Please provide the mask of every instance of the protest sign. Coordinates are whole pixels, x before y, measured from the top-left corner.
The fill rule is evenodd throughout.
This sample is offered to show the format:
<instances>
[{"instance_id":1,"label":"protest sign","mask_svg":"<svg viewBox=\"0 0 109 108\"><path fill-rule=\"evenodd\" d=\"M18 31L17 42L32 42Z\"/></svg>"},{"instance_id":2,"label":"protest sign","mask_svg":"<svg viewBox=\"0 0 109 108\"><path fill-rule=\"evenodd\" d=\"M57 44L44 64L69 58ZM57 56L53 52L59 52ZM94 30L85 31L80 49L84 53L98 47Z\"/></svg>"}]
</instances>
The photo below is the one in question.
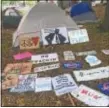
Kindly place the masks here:
<instances>
[{"instance_id":1,"label":"protest sign","mask_svg":"<svg viewBox=\"0 0 109 108\"><path fill-rule=\"evenodd\" d=\"M37 74L30 74L26 75L19 75L19 82L17 86L16 87L12 87L10 90L10 92L20 92L18 93L22 92L33 91L35 90L35 79L37 78Z\"/></svg>"},{"instance_id":2,"label":"protest sign","mask_svg":"<svg viewBox=\"0 0 109 108\"><path fill-rule=\"evenodd\" d=\"M78 82L79 81L84 81L93 80L105 78L109 78L109 66L105 67L102 67L88 70L84 70L74 71L73 72Z\"/></svg>"},{"instance_id":3,"label":"protest sign","mask_svg":"<svg viewBox=\"0 0 109 108\"><path fill-rule=\"evenodd\" d=\"M93 50L91 51L78 52L75 53L77 57L78 56L83 56L92 55L96 55L97 52Z\"/></svg>"},{"instance_id":4,"label":"protest sign","mask_svg":"<svg viewBox=\"0 0 109 108\"><path fill-rule=\"evenodd\" d=\"M109 95L109 82L104 82L106 83L102 83L98 84L98 87L101 92L107 95Z\"/></svg>"},{"instance_id":5,"label":"protest sign","mask_svg":"<svg viewBox=\"0 0 109 108\"><path fill-rule=\"evenodd\" d=\"M27 58L31 58L32 54L29 52L23 52L25 53L20 53L13 56L15 60L21 60Z\"/></svg>"},{"instance_id":6,"label":"protest sign","mask_svg":"<svg viewBox=\"0 0 109 108\"><path fill-rule=\"evenodd\" d=\"M17 85L18 83L18 75L16 74L10 74L6 75L4 80L2 82L2 89L5 90L3 89L8 89Z\"/></svg>"},{"instance_id":7,"label":"protest sign","mask_svg":"<svg viewBox=\"0 0 109 108\"><path fill-rule=\"evenodd\" d=\"M56 44L61 44L68 43L69 42L68 37L67 31L66 27L59 27L55 28L50 28L42 29L41 31L42 35L43 45L47 45Z\"/></svg>"},{"instance_id":8,"label":"protest sign","mask_svg":"<svg viewBox=\"0 0 109 108\"><path fill-rule=\"evenodd\" d=\"M4 75L12 73L19 74L26 74L31 73L32 63L28 62L24 62L26 63L13 63L7 64L6 68L5 68L3 73Z\"/></svg>"},{"instance_id":9,"label":"protest sign","mask_svg":"<svg viewBox=\"0 0 109 108\"><path fill-rule=\"evenodd\" d=\"M52 90L51 79L51 77L44 77L40 78L37 78L35 81L35 92L49 91Z\"/></svg>"},{"instance_id":10,"label":"protest sign","mask_svg":"<svg viewBox=\"0 0 109 108\"><path fill-rule=\"evenodd\" d=\"M57 64L53 64L44 66L34 68L34 72L40 72L49 70L56 69L60 67L60 64L59 63L55 63Z\"/></svg>"},{"instance_id":11,"label":"protest sign","mask_svg":"<svg viewBox=\"0 0 109 108\"><path fill-rule=\"evenodd\" d=\"M88 34L86 29L81 29L77 30L73 30L68 32L68 35L70 40L70 44L75 44L79 43L88 42L89 40Z\"/></svg>"},{"instance_id":12,"label":"protest sign","mask_svg":"<svg viewBox=\"0 0 109 108\"><path fill-rule=\"evenodd\" d=\"M36 64L41 63L45 63L54 62L58 62L59 61L57 53L48 53L50 54L45 54L33 55L31 58L32 61L36 61L38 63Z\"/></svg>"},{"instance_id":13,"label":"protest sign","mask_svg":"<svg viewBox=\"0 0 109 108\"><path fill-rule=\"evenodd\" d=\"M81 69L82 67L82 63L80 62L65 62L67 63L63 63L63 67L67 69Z\"/></svg>"},{"instance_id":14,"label":"protest sign","mask_svg":"<svg viewBox=\"0 0 109 108\"><path fill-rule=\"evenodd\" d=\"M27 36L20 36L19 41L20 45L20 49L35 49L39 48L39 45L40 41L39 37L35 37Z\"/></svg>"},{"instance_id":15,"label":"protest sign","mask_svg":"<svg viewBox=\"0 0 109 108\"><path fill-rule=\"evenodd\" d=\"M108 106L109 104L109 97L99 92L88 87L84 85L80 85L78 90L74 92L73 91L71 92L72 96L73 96L79 100L90 106Z\"/></svg>"},{"instance_id":16,"label":"protest sign","mask_svg":"<svg viewBox=\"0 0 109 108\"><path fill-rule=\"evenodd\" d=\"M64 51L63 53L64 55L64 59L67 60L75 60L75 57L72 51Z\"/></svg>"},{"instance_id":17,"label":"protest sign","mask_svg":"<svg viewBox=\"0 0 109 108\"><path fill-rule=\"evenodd\" d=\"M52 82L54 90L57 96L65 94L77 89L78 87L73 79L70 74L62 74L64 75L60 75L52 78Z\"/></svg>"},{"instance_id":18,"label":"protest sign","mask_svg":"<svg viewBox=\"0 0 109 108\"><path fill-rule=\"evenodd\" d=\"M90 66L95 66L101 64L101 60L99 60L96 56L92 55L88 55L85 59L86 62L89 63Z\"/></svg>"}]
</instances>

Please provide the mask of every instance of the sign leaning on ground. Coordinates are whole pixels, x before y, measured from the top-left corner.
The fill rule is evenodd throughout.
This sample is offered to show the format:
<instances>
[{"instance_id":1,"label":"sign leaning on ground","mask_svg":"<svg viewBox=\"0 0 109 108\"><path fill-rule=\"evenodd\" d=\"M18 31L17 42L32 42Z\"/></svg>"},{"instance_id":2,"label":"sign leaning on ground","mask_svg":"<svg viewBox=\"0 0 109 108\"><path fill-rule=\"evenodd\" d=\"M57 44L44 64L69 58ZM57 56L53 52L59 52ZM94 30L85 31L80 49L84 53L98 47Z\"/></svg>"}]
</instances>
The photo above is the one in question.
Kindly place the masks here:
<instances>
[{"instance_id":1,"label":"sign leaning on ground","mask_svg":"<svg viewBox=\"0 0 109 108\"><path fill-rule=\"evenodd\" d=\"M56 44L61 44L68 43L69 42L68 37L67 31L66 27L60 27L56 28L50 28L42 29L41 31L42 35L43 45L47 45Z\"/></svg>"},{"instance_id":2,"label":"sign leaning on ground","mask_svg":"<svg viewBox=\"0 0 109 108\"><path fill-rule=\"evenodd\" d=\"M52 78L52 82L54 90L57 96L65 94L77 89L78 89L78 87L73 79L70 74L62 74L64 75L60 75Z\"/></svg>"},{"instance_id":3,"label":"sign leaning on ground","mask_svg":"<svg viewBox=\"0 0 109 108\"><path fill-rule=\"evenodd\" d=\"M93 80L105 78L109 78L109 66L105 67L102 67L88 70L84 70L74 71L73 72L78 82L79 81L84 81Z\"/></svg>"},{"instance_id":4,"label":"sign leaning on ground","mask_svg":"<svg viewBox=\"0 0 109 108\"><path fill-rule=\"evenodd\" d=\"M52 90L51 77L44 77L42 78L36 78L35 83L35 92L49 91Z\"/></svg>"},{"instance_id":5,"label":"sign leaning on ground","mask_svg":"<svg viewBox=\"0 0 109 108\"><path fill-rule=\"evenodd\" d=\"M83 56L92 55L96 55L97 52L93 50L91 51L78 52L75 53L77 57L78 56Z\"/></svg>"},{"instance_id":6,"label":"sign leaning on ground","mask_svg":"<svg viewBox=\"0 0 109 108\"><path fill-rule=\"evenodd\" d=\"M34 55L31 57L31 61L35 61L37 64L42 63L47 63L54 62L58 62L59 61L57 53L50 53L48 54L44 54Z\"/></svg>"},{"instance_id":7,"label":"sign leaning on ground","mask_svg":"<svg viewBox=\"0 0 109 108\"><path fill-rule=\"evenodd\" d=\"M72 51L64 51L63 53L65 61L66 60L75 60L75 57Z\"/></svg>"},{"instance_id":8,"label":"sign leaning on ground","mask_svg":"<svg viewBox=\"0 0 109 108\"><path fill-rule=\"evenodd\" d=\"M81 29L77 30L73 30L68 32L68 35L70 40L70 44L75 44L79 43L88 42L89 40L88 34L86 29Z\"/></svg>"},{"instance_id":9,"label":"sign leaning on ground","mask_svg":"<svg viewBox=\"0 0 109 108\"><path fill-rule=\"evenodd\" d=\"M39 48L39 45L40 41L39 37L32 37L28 36L30 37L26 36L21 36L19 39L20 45L20 49L35 49Z\"/></svg>"},{"instance_id":10,"label":"sign leaning on ground","mask_svg":"<svg viewBox=\"0 0 109 108\"><path fill-rule=\"evenodd\" d=\"M40 72L49 70L56 69L60 67L60 64L59 63L55 63L57 64L53 64L44 66L34 68L34 72Z\"/></svg>"},{"instance_id":11,"label":"sign leaning on ground","mask_svg":"<svg viewBox=\"0 0 109 108\"><path fill-rule=\"evenodd\" d=\"M88 104L90 106L108 106L109 104L109 97L99 92L88 87L84 85L80 85L78 91L72 92L74 91L71 92L72 96L73 96L79 100L85 103L86 104Z\"/></svg>"}]
</instances>

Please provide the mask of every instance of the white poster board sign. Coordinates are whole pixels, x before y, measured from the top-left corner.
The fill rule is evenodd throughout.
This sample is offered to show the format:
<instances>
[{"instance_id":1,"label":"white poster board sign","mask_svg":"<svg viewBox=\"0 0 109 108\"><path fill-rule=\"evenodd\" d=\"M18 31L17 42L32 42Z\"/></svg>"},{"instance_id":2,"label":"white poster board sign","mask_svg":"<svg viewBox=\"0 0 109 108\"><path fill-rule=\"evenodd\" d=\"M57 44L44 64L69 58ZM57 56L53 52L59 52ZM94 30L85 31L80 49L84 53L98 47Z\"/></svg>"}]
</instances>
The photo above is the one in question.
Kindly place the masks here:
<instances>
[{"instance_id":1,"label":"white poster board sign","mask_svg":"<svg viewBox=\"0 0 109 108\"><path fill-rule=\"evenodd\" d=\"M70 74L62 74L64 75L60 75L52 78L52 82L54 90L57 96L65 94L77 89L78 88L74 80L73 79Z\"/></svg>"},{"instance_id":2,"label":"white poster board sign","mask_svg":"<svg viewBox=\"0 0 109 108\"><path fill-rule=\"evenodd\" d=\"M37 78L35 81L35 92L49 91L52 90L51 79L51 77L45 77L41 78Z\"/></svg>"},{"instance_id":3,"label":"white poster board sign","mask_svg":"<svg viewBox=\"0 0 109 108\"><path fill-rule=\"evenodd\" d=\"M75 57L72 51L64 51L63 53L65 61L66 60L75 60Z\"/></svg>"},{"instance_id":4,"label":"white poster board sign","mask_svg":"<svg viewBox=\"0 0 109 108\"><path fill-rule=\"evenodd\" d=\"M89 40L88 34L86 29L81 29L77 30L73 30L68 32L68 35L70 40L70 44L75 44L79 43L88 42Z\"/></svg>"},{"instance_id":5,"label":"white poster board sign","mask_svg":"<svg viewBox=\"0 0 109 108\"><path fill-rule=\"evenodd\" d=\"M90 106L108 106L109 104L109 97L99 92L88 87L84 85L80 85L78 91L75 92L71 92L72 96L73 96L79 100L85 103L86 104L88 104Z\"/></svg>"},{"instance_id":6,"label":"white poster board sign","mask_svg":"<svg viewBox=\"0 0 109 108\"><path fill-rule=\"evenodd\" d=\"M54 62L58 62L59 61L57 53L48 53L50 54L45 54L33 55L31 58L31 60L37 62L37 64L40 63L45 63Z\"/></svg>"},{"instance_id":7,"label":"white poster board sign","mask_svg":"<svg viewBox=\"0 0 109 108\"><path fill-rule=\"evenodd\" d=\"M53 64L44 66L34 68L34 72L40 72L49 70L56 69L60 67L60 64L59 63L55 63L57 64Z\"/></svg>"},{"instance_id":8,"label":"white poster board sign","mask_svg":"<svg viewBox=\"0 0 109 108\"><path fill-rule=\"evenodd\" d=\"M93 80L105 78L109 78L109 66L105 67L102 67L94 69L87 70L73 71L74 74L78 82L79 81L84 81Z\"/></svg>"},{"instance_id":9,"label":"white poster board sign","mask_svg":"<svg viewBox=\"0 0 109 108\"><path fill-rule=\"evenodd\" d=\"M47 45L56 44L61 44L68 43L69 42L68 37L68 35L66 27L59 27L55 28L50 28L42 29L41 31L42 35L43 45Z\"/></svg>"}]
</instances>

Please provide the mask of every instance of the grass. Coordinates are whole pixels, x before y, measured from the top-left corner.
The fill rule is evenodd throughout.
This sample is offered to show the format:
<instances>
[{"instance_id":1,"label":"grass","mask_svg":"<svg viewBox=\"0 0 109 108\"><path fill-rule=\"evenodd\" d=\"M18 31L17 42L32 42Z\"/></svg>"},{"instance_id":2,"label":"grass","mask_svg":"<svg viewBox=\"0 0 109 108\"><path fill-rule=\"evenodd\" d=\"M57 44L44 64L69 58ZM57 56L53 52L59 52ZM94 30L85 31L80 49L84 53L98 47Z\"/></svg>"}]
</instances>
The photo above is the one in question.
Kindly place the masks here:
<instances>
[{"instance_id":1,"label":"grass","mask_svg":"<svg viewBox=\"0 0 109 108\"><path fill-rule=\"evenodd\" d=\"M35 50L31 50L32 53L48 53L53 51L58 53L60 58L60 62L63 62L64 60L63 55L63 51L67 50L71 50L74 52L84 51L91 50L96 50L97 52L97 56L101 61L102 59L102 64L96 67L102 66L106 66L109 65L109 57L105 55L100 51L103 49L109 49L109 32L104 32L99 29L100 22L95 24L85 24L84 26L87 30L89 35L90 41L86 43L78 44L74 45L70 45L66 44L67 45L57 45L52 51L50 47L45 48L47 49L42 48ZM20 93L11 93L7 90L3 90L5 91L2 91L2 106L72 106L67 94L57 97L53 91L47 92L36 93L32 92ZM13 55L19 52L20 51L16 51L12 50L12 35L15 30L16 29L11 29L5 30L7 29L2 29L2 72L6 65L6 64L14 62L16 62L17 61L13 61ZM49 71L45 73L41 73L38 75L39 77L52 76L52 77L61 74L66 73L70 73L74 77L72 73L72 70L66 70L62 68L56 70L54 70L51 72ZM84 84L88 86L99 91L97 87L97 85L98 83L108 81L108 79L101 79L103 80L98 80L83 82L77 82L78 85L83 84ZM101 21L103 20L104 12L105 7L100 5L95 7L96 13L98 17ZM84 57L79 57L75 59L78 60L79 60L84 63L83 69L90 69L90 66L84 61ZM83 103L79 101L72 97L77 107L78 106L88 106ZM22 52L21 50L20 52Z\"/></svg>"}]
</instances>

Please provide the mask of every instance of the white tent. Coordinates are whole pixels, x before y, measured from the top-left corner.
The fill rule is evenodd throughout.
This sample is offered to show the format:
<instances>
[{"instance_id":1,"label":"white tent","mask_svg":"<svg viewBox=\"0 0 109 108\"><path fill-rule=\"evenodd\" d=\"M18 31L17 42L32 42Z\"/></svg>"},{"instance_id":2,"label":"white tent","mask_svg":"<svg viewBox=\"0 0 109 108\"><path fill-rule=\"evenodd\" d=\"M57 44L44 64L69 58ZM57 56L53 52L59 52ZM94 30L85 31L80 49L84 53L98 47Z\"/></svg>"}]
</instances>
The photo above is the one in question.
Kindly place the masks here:
<instances>
[{"instance_id":1,"label":"white tent","mask_svg":"<svg viewBox=\"0 0 109 108\"><path fill-rule=\"evenodd\" d=\"M72 30L74 29L78 29L78 27L74 21L69 17L71 16L66 15L65 12L56 5L52 3L39 3L36 5L31 9L29 11L22 19L16 31L13 35L13 47L15 47L19 46L19 37L23 35L26 35L34 37L35 36L39 36L41 41L42 41L41 34L40 32L42 28L50 28L61 27L63 26L68 28L72 28Z\"/></svg>"}]
</instances>

